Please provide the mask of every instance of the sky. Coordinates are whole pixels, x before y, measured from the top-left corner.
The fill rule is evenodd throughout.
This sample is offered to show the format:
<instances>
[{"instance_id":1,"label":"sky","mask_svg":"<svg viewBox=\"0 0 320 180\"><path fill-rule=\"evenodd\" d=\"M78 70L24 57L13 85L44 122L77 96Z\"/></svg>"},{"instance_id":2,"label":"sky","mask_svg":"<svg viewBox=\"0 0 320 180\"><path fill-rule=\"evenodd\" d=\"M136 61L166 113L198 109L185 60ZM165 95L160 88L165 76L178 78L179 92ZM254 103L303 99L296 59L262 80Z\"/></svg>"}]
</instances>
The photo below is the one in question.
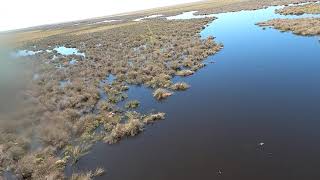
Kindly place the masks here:
<instances>
[{"instance_id":1,"label":"sky","mask_svg":"<svg viewBox=\"0 0 320 180\"><path fill-rule=\"evenodd\" d=\"M71 21L84 19L115 14L139 10L185 3L197 1L200 0L113 0L53 0L5 0L1 0L0 5L0 31L4 31L29 27L48 24Z\"/></svg>"}]
</instances>

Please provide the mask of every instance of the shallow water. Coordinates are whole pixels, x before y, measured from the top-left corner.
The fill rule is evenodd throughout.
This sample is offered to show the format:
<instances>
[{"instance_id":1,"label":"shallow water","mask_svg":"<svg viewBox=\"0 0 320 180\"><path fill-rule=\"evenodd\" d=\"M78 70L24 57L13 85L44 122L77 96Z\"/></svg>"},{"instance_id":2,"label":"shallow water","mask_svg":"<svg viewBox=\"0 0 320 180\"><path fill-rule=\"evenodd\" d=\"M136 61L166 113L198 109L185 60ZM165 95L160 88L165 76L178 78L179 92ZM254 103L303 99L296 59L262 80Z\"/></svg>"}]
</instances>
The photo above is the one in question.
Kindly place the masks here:
<instances>
[{"instance_id":1,"label":"shallow water","mask_svg":"<svg viewBox=\"0 0 320 180\"><path fill-rule=\"evenodd\" d=\"M100 82L99 87L99 96L101 101L107 100L108 99L107 94L104 89L104 86L107 84L112 84L112 83L116 78L117 77L111 74L109 74L105 79Z\"/></svg>"},{"instance_id":2,"label":"shallow water","mask_svg":"<svg viewBox=\"0 0 320 180\"><path fill-rule=\"evenodd\" d=\"M208 58L207 62L215 61L218 63L208 65L192 76L182 79L191 85L190 89L184 92L177 92L165 101L159 103L152 98L151 90L130 90L129 96L136 96L141 103L141 108L153 108L167 113L167 119L147 127L145 132L136 137L130 138L112 146L100 143L94 146L93 150L86 156L80 159L74 170L85 170L100 166L107 170L107 174L96 179L110 179L114 180L133 179L150 179L154 180L173 179L201 179L266 180L275 179L284 180L319 179L320 144L318 142L320 135L319 126L320 108L320 70L320 44L316 37L303 37L270 29L265 30L253 24L276 17L284 17L273 13L275 7L262 10L217 14L218 19L209 25L201 34L204 38L211 35L224 44L224 49L217 54Z\"/></svg>"},{"instance_id":3,"label":"shallow water","mask_svg":"<svg viewBox=\"0 0 320 180\"><path fill-rule=\"evenodd\" d=\"M58 46L60 47L55 47L53 50L55 50L60 54L63 55L67 56L70 55L76 55L85 57L85 53L81 53L77 48L69 48L62 46ZM30 56L36 55L36 54L44 52L43 50L34 51L32 50L18 50L16 51L11 53L10 56L14 58L16 58ZM70 60L70 64L75 64L76 62L74 60ZM45 52L50 53L52 53L52 50L47 49ZM35 46L34 48L36 48Z\"/></svg>"},{"instance_id":4,"label":"shallow water","mask_svg":"<svg viewBox=\"0 0 320 180\"><path fill-rule=\"evenodd\" d=\"M78 49L76 48L69 48L62 46L60 46L53 49L56 50L59 54L66 55L77 55L85 57L85 54L84 53L80 53Z\"/></svg>"}]
</instances>

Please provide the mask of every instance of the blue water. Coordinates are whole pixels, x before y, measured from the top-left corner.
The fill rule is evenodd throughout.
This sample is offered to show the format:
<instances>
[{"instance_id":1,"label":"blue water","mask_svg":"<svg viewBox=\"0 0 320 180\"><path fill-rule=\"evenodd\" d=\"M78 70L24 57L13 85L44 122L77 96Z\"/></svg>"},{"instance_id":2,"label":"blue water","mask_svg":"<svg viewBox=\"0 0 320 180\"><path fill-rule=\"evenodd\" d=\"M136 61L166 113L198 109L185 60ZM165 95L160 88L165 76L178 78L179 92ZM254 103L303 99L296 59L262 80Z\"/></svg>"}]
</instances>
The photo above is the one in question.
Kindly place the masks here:
<instances>
[{"instance_id":1,"label":"blue water","mask_svg":"<svg viewBox=\"0 0 320 180\"><path fill-rule=\"evenodd\" d=\"M206 28L201 32L201 37L206 38L212 35L216 37L218 41L226 45L226 41L230 41L235 42L234 37L240 38L244 39L252 36L254 37L250 38L255 40L254 44L260 42L260 40L265 40L270 38L275 39L274 34L270 34L270 37L264 37L267 35L260 30L262 29L254 24L272 19L279 18L285 18L292 19L299 18L320 17L320 15L306 14L298 16L294 15L290 15L286 16L273 13L275 10L280 8L284 6L276 7L270 7L266 9L262 9L254 11L245 11L225 13L215 14L212 16L219 18L214 21ZM261 37L262 32L264 36ZM274 33L279 35L280 37L281 35L277 33ZM285 39L283 42L287 42Z\"/></svg>"},{"instance_id":2,"label":"blue water","mask_svg":"<svg viewBox=\"0 0 320 180\"><path fill-rule=\"evenodd\" d=\"M217 41L224 44L224 48L217 54L209 57L206 62L216 61L190 76L180 79L190 84L191 88L183 92L177 92L165 101L160 103L152 99L151 91L138 89L135 94L134 89L130 92L128 96L136 96L144 107L151 108L168 113L166 120L147 127L145 132L136 137L132 137L112 146L101 143L97 144L89 154L81 159L76 165L75 170L84 170L99 166L107 169L108 173L96 179L110 179L114 180L131 179L151 179L155 180L172 179L183 179L187 180L202 179L251 180L283 180L320 179L319 163L320 157L319 131L320 103L320 44L317 37L304 37L295 35L289 32L283 33L273 29L264 30L254 23L281 16L273 14L275 7L261 10L219 14L217 19L201 32L202 37L215 36ZM297 16L288 16L293 19Z\"/></svg>"},{"instance_id":3,"label":"blue water","mask_svg":"<svg viewBox=\"0 0 320 180\"><path fill-rule=\"evenodd\" d=\"M116 81L116 76L112 74L109 74L107 78L107 82L108 84L112 84L115 79Z\"/></svg>"},{"instance_id":4,"label":"blue water","mask_svg":"<svg viewBox=\"0 0 320 180\"><path fill-rule=\"evenodd\" d=\"M78 49L76 48L69 48L62 46L60 46L53 49L55 50L59 53L63 55L77 55L85 57L85 54L84 53L80 53Z\"/></svg>"},{"instance_id":5,"label":"blue water","mask_svg":"<svg viewBox=\"0 0 320 180\"><path fill-rule=\"evenodd\" d=\"M69 48L62 46L58 46L60 47L55 47L54 50L56 50L59 54L67 56L70 55L76 55L80 56L85 57L85 53L81 53L77 48ZM32 50L18 50L9 54L13 58L17 58L31 56L36 55L36 54L44 52L43 50L34 51ZM73 65L77 63L77 60L73 59L72 58L69 62L70 65ZM48 49L44 51L48 53L52 53L52 50ZM34 48L36 48L35 46Z\"/></svg>"}]
</instances>

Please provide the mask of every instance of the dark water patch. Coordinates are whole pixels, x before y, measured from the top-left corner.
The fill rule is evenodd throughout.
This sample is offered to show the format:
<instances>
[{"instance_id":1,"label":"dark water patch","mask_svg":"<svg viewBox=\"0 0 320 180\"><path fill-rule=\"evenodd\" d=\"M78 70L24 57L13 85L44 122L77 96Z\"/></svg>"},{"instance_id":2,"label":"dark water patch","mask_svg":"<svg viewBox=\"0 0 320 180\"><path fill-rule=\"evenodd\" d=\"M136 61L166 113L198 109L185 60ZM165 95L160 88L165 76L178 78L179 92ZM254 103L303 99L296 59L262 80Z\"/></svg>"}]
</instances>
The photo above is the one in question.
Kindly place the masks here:
<instances>
[{"instance_id":1,"label":"dark water patch","mask_svg":"<svg viewBox=\"0 0 320 180\"><path fill-rule=\"evenodd\" d=\"M138 107L133 110L144 114L154 112L156 108L155 105L158 103L162 103L153 98L152 91L153 93L153 89L142 86L136 85L131 85L126 93L127 93L128 97L127 99L118 103L118 107L124 108L127 102L128 103L129 101L136 100L140 102L140 103Z\"/></svg>"}]
</instances>

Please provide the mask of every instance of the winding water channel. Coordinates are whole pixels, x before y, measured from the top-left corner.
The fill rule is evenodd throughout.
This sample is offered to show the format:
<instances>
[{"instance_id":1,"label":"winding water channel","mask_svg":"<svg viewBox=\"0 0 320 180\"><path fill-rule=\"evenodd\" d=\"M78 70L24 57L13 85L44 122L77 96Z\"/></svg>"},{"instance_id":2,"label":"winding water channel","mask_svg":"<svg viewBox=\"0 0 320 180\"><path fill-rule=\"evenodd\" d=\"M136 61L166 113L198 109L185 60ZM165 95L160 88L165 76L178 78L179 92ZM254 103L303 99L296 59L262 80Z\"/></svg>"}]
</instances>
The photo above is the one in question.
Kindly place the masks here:
<instances>
[{"instance_id":1,"label":"winding water channel","mask_svg":"<svg viewBox=\"0 0 320 180\"><path fill-rule=\"evenodd\" d=\"M274 9L280 7L271 7L266 9L217 14L218 19L213 22L201 32L201 37L215 36L217 41L224 44L224 49L217 54L208 58L206 62L217 62L207 66L192 76L182 79L191 85L190 89L184 92L178 92L163 102L159 103L152 97L152 90L136 87L130 88L128 95L141 102L140 110L145 109L156 109L167 113L167 119L147 127L145 132L139 135L110 146L102 143L97 143L89 154L79 160L74 170L86 170L96 166L104 167L107 171L106 175L96 179L122 180L127 179L133 180L150 179L154 180L173 179L182 179L186 180L203 179L267 180L274 179L320 179L320 143L318 143L320 136L320 49L319 37L303 37L268 28L264 30L254 23L279 17L294 18L299 16L283 16L274 14Z\"/></svg>"}]
</instances>

